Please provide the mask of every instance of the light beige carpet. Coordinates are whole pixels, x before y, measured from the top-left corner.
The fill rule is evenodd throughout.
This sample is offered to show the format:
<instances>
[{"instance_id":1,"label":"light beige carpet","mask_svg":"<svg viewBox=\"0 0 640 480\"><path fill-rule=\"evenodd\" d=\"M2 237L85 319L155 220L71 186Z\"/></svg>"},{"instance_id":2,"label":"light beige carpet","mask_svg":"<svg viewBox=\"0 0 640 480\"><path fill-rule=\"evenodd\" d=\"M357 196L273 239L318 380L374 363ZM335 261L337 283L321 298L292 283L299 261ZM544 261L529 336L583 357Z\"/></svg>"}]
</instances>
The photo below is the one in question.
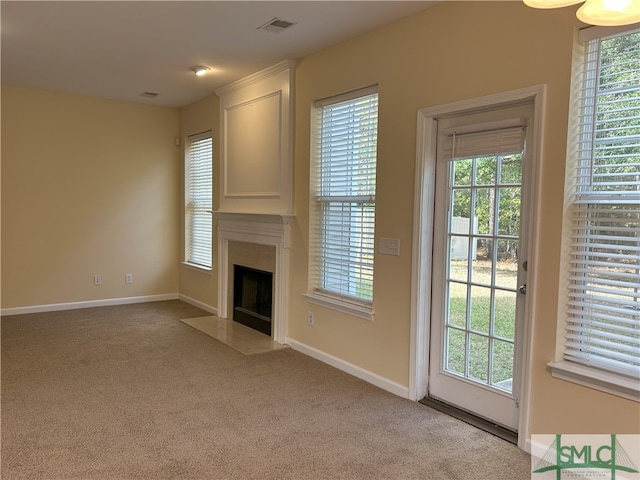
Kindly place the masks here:
<instances>
[{"instance_id":1,"label":"light beige carpet","mask_svg":"<svg viewBox=\"0 0 640 480\"><path fill-rule=\"evenodd\" d=\"M165 479L220 480L286 479L295 480L351 479L407 480L530 480L530 457L511 444L425 406L398 397L288 348L256 355L244 355L180 322L183 318L207 316L206 312L178 301L2 317L2 479L95 480L152 480Z\"/></svg>"},{"instance_id":2,"label":"light beige carpet","mask_svg":"<svg viewBox=\"0 0 640 480\"><path fill-rule=\"evenodd\" d=\"M181 319L182 322L240 352L245 355L250 355L268 352L285 348L289 346L277 343L270 337L249 327L229 319L224 319L211 315L209 316Z\"/></svg>"}]
</instances>

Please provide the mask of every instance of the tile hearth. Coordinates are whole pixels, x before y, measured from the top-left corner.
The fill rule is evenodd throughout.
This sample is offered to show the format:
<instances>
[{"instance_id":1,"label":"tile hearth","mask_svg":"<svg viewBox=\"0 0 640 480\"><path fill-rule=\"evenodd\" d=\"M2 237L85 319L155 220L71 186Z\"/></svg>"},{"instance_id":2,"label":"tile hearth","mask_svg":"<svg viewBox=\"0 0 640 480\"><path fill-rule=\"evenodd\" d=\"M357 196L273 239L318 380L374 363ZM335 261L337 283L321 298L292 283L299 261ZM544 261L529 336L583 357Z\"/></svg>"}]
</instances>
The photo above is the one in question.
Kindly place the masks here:
<instances>
[{"instance_id":1,"label":"tile hearth","mask_svg":"<svg viewBox=\"0 0 640 480\"><path fill-rule=\"evenodd\" d=\"M209 316L184 319L180 321L206 334L245 355L250 355L264 353L289 347L285 345L277 343L270 337L253 329L229 319L223 319L213 315Z\"/></svg>"}]
</instances>

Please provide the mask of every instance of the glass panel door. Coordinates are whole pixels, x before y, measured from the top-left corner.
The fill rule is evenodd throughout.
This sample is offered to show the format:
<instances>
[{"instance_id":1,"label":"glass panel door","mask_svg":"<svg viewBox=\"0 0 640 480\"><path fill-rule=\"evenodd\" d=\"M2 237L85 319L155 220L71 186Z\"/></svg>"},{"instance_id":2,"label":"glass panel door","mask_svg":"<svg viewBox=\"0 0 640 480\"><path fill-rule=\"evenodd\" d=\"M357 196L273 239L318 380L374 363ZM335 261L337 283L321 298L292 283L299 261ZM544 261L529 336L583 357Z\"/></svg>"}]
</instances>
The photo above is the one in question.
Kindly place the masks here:
<instances>
[{"instance_id":1,"label":"glass panel door","mask_svg":"<svg viewBox=\"0 0 640 480\"><path fill-rule=\"evenodd\" d=\"M519 364L519 339L524 322L527 240L527 169L529 164L526 143L526 128L519 142L500 142L501 132L481 138L474 128L504 122L517 118L524 126L533 115L533 105L527 104L438 119L438 161L436 169L436 197L434 218L432 302L428 395L513 430L518 429ZM461 129L475 136L467 139L463 149L456 150L456 140L449 132Z\"/></svg>"}]
</instances>

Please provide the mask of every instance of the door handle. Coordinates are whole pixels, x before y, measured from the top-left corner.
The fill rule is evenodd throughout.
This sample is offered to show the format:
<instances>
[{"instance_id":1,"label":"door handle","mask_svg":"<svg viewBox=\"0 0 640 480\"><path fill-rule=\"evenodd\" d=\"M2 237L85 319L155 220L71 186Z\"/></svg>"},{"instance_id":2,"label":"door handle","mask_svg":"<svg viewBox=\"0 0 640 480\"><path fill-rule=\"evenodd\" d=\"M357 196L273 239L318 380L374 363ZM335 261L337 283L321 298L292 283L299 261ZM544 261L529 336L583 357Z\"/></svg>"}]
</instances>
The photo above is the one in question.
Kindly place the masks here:
<instances>
[{"instance_id":1,"label":"door handle","mask_svg":"<svg viewBox=\"0 0 640 480\"><path fill-rule=\"evenodd\" d=\"M526 294L526 292L527 284L522 284L518 289L518 291L522 294Z\"/></svg>"}]
</instances>

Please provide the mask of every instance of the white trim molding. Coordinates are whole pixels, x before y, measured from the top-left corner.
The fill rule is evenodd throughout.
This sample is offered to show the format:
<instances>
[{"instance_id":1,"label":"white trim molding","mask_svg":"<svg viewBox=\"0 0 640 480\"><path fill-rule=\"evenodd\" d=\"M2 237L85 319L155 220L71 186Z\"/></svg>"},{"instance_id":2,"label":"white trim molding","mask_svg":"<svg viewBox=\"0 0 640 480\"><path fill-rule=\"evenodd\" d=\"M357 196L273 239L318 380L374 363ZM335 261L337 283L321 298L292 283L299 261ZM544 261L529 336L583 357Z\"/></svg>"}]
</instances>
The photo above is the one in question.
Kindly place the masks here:
<instances>
[{"instance_id":1,"label":"white trim molding","mask_svg":"<svg viewBox=\"0 0 640 480\"><path fill-rule=\"evenodd\" d=\"M610 372L606 372L593 367L590 367L567 361L549 362L547 365L551 368L552 376L556 378L574 383L628 399L636 402L640 402L640 381Z\"/></svg>"},{"instance_id":2,"label":"white trim molding","mask_svg":"<svg viewBox=\"0 0 640 480\"><path fill-rule=\"evenodd\" d=\"M311 357L376 386L384 390L403 398L409 398L409 391L407 387L350 363L339 358L287 337L286 342L292 349Z\"/></svg>"},{"instance_id":3,"label":"white trim molding","mask_svg":"<svg viewBox=\"0 0 640 480\"><path fill-rule=\"evenodd\" d=\"M262 70L236 81L219 88L215 92L219 97L228 95L229 94L245 88L283 72L289 73L287 72L294 70L297 64L296 60L284 60L284 61Z\"/></svg>"},{"instance_id":4,"label":"white trim molding","mask_svg":"<svg viewBox=\"0 0 640 480\"><path fill-rule=\"evenodd\" d=\"M5 308L0 311L1 316L48 312L88 308L130 304L172 300L179 299L179 293L173 293L169 294L165 294L142 296L117 298L97 300L50 304L21 307Z\"/></svg>"},{"instance_id":5,"label":"white trim molding","mask_svg":"<svg viewBox=\"0 0 640 480\"><path fill-rule=\"evenodd\" d=\"M433 225L434 209L426 206L434 205L436 156L437 122L434 116L428 116L426 110L420 110L418 114L414 200L413 239L412 243L411 302L409 385L410 399L419 400L427 396L428 382L428 362L430 335L429 322L431 307L431 295L424 295L423 292L431 292Z\"/></svg>"},{"instance_id":6,"label":"white trim molding","mask_svg":"<svg viewBox=\"0 0 640 480\"><path fill-rule=\"evenodd\" d=\"M217 315L221 318L227 318L227 301L229 289L229 242L234 241L275 247L275 260L273 310L272 327L272 338L278 343L284 344L287 330L289 310L290 245L291 225L295 217L289 214L273 214L231 213L218 211L213 213L218 221L218 302Z\"/></svg>"},{"instance_id":7,"label":"white trim molding","mask_svg":"<svg viewBox=\"0 0 640 480\"><path fill-rule=\"evenodd\" d=\"M367 320L372 321L374 320L374 312L371 304L349 302L339 297L334 297L330 295L324 295L314 291L313 293L303 294L303 297L310 303L335 310L336 311L350 315Z\"/></svg>"}]
</instances>

